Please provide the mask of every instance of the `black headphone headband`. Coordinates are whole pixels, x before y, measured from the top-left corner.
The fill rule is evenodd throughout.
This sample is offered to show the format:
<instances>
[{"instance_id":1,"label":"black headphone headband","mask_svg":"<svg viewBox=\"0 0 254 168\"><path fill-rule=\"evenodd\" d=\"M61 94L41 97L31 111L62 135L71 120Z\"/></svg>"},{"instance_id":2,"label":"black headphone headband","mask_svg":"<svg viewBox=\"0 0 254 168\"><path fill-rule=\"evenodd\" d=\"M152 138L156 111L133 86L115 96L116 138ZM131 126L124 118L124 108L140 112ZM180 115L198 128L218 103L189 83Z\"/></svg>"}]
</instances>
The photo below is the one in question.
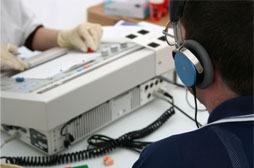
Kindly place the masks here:
<instances>
[{"instance_id":1,"label":"black headphone headband","mask_svg":"<svg viewBox=\"0 0 254 168\"><path fill-rule=\"evenodd\" d=\"M182 16L183 12L184 4L185 4L185 0L170 0L169 7L170 22L173 23L175 23L179 21Z\"/></svg>"}]
</instances>

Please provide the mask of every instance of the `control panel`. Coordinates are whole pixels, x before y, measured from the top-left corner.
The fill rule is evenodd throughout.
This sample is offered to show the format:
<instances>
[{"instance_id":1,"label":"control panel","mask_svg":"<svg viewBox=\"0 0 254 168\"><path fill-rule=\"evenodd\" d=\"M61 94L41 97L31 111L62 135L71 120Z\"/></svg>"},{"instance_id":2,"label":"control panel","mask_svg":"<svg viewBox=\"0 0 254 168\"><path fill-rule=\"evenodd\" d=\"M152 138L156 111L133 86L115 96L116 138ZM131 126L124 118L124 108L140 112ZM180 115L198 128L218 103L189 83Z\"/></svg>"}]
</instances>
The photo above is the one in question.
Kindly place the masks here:
<instances>
[{"instance_id":1,"label":"control panel","mask_svg":"<svg viewBox=\"0 0 254 168\"><path fill-rule=\"evenodd\" d=\"M122 57L127 55L140 49L143 47L133 43L122 42L124 43L102 43L100 47L97 52L83 53L72 50L64 50L60 48L55 48L46 52L26 60L30 68L23 72L13 74L4 76L1 77L1 91L8 91L15 92L30 93L35 92L39 94L56 87L82 75Z\"/></svg>"}]
</instances>

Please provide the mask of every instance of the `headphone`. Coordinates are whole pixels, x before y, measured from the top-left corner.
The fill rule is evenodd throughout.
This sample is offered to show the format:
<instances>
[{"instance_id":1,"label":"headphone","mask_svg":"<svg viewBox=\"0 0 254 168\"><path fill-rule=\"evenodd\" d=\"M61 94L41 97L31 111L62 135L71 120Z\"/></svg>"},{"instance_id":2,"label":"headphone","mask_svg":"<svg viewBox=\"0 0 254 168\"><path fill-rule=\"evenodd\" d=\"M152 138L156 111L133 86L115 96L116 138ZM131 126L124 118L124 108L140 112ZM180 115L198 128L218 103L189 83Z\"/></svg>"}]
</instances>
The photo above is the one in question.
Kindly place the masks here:
<instances>
[{"instance_id":1,"label":"headphone","mask_svg":"<svg viewBox=\"0 0 254 168\"><path fill-rule=\"evenodd\" d=\"M180 23L180 18L182 17L185 1L181 0L170 0L169 7L170 20L166 28L166 32L169 25L172 25L173 27L175 42L176 49L173 52L173 56L175 64L175 68L178 75L181 80L186 86L191 87L197 87L201 89L205 89L209 86L213 79L213 67L209 56L207 52L203 46L198 42L194 40L183 40L181 32ZM171 45L171 42L166 41Z\"/></svg>"}]
</instances>

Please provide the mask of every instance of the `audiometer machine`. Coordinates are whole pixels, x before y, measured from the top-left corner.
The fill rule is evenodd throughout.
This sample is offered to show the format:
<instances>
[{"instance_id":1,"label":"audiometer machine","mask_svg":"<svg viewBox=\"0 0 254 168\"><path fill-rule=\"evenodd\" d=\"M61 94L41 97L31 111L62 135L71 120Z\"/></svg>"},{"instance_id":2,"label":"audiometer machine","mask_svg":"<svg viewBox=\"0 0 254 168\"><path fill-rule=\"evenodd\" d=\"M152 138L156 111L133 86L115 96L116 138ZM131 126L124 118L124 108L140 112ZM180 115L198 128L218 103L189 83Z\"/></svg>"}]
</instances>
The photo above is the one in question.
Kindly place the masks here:
<instances>
[{"instance_id":1,"label":"audiometer machine","mask_svg":"<svg viewBox=\"0 0 254 168\"><path fill-rule=\"evenodd\" d=\"M119 43L102 43L96 52L86 53L82 53L78 51L59 48L54 48L39 54L26 60L30 68L22 72L8 71L1 73L1 129L5 132L11 135L18 132L19 134L18 139L43 152L50 155L57 153L77 142L88 135L120 118L153 100L152 92L159 87L163 87L163 82L156 77L163 74L173 68L171 52L172 50L161 36L142 29L136 32L126 35L127 41Z\"/></svg>"}]
</instances>

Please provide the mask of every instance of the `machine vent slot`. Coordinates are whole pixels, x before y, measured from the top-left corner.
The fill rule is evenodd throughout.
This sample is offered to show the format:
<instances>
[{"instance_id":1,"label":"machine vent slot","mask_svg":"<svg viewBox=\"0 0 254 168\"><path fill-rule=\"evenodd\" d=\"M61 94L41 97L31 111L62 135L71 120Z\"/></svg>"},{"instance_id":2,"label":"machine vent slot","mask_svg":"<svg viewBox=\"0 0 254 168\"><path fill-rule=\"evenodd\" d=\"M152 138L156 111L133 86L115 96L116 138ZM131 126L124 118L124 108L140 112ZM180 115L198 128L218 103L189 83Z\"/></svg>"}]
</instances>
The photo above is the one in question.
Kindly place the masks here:
<instances>
[{"instance_id":1,"label":"machine vent slot","mask_svg":"<svg viewBox=\"0 0 254 168\"><path fill-rule=\"evenodd\" d=\"M131 109L134 109L138 107L139 105L140 107L140 88L138 87L136 88L135 89L131 91Z\"/></svg>"},{"instance_id":2,"label":"machine vent slot","mask_svg":"<svg viewBox=\"0 0 254 168\"><path fill-rule=\"evenodd\" d=\"M107 102L85 113L80 117L73 121L68 127L68 132L72 134L76 140L77 139L82 138L90 133L95 131L103 127L103 126L111 121L112 121L112 117L111 102Z\"/></svg>"}]
</instances>

